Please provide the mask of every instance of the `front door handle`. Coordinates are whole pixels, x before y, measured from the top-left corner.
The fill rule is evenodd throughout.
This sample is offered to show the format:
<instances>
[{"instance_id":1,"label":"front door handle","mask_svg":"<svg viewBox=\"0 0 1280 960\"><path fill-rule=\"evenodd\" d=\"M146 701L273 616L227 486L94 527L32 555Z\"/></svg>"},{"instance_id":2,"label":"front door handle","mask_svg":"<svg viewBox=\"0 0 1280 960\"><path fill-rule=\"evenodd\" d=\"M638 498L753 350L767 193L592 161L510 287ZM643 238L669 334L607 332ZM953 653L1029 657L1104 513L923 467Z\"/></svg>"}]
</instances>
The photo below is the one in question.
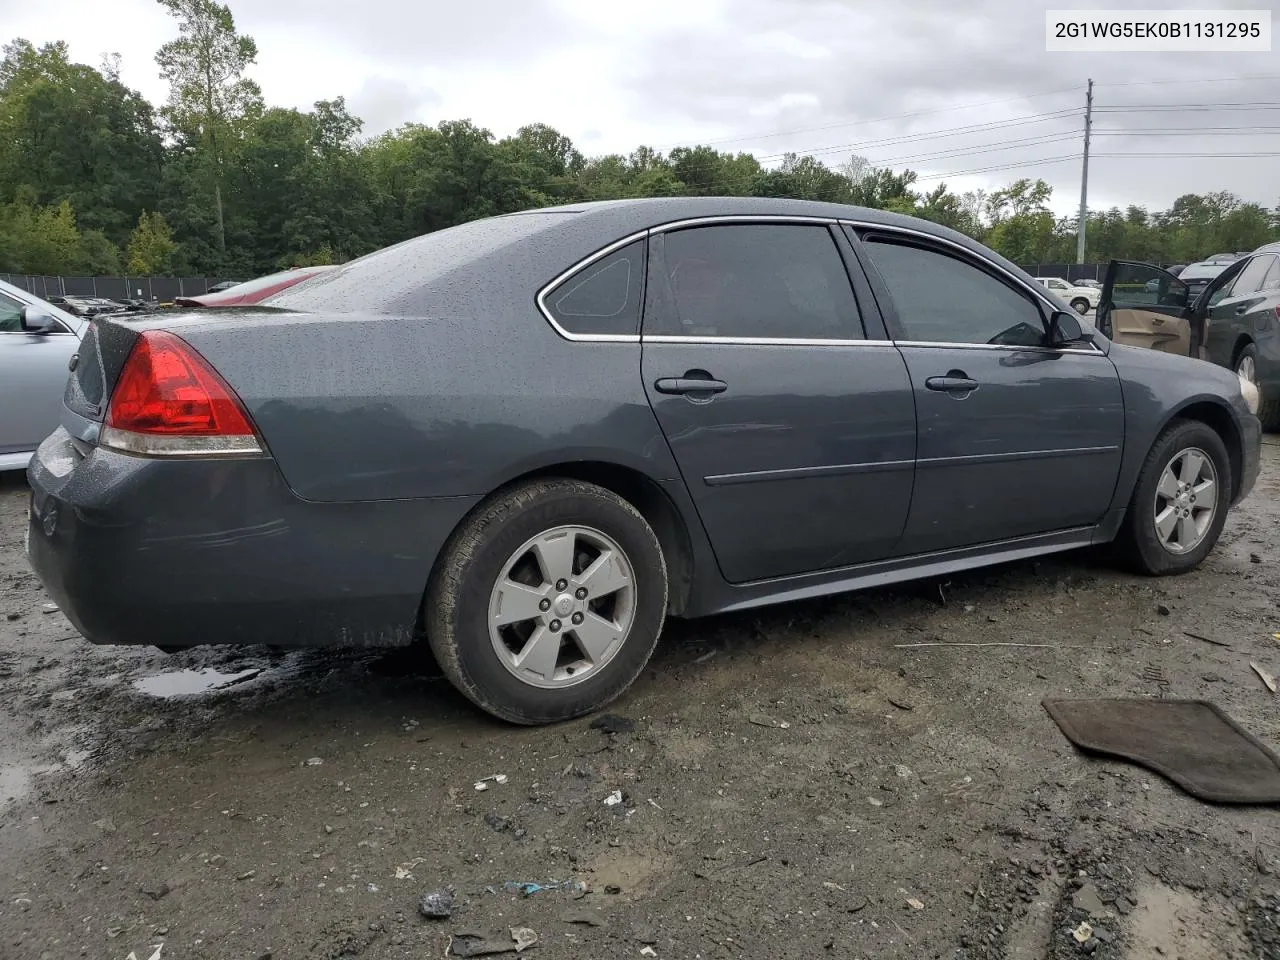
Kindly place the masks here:
<instances>
[{"instance_id":1,"label":"front door handle","mask_svg":"<svg viewBox=\"0 0 1280 960\"><path fill-rule=\"evenodd\" d=\"M929 390L954 393L967 393L974 390L979 386L978 382L965 376L956 370L946 376L933 377L926 379L926 386Z\"/></svg>"},{"instance_id":2,"label":"front door handle","mask_svg":"<svg viewBox=\"0 0 1280 960\"><path fill-rule=\"evenodd\" d=\"M1248 305L1240 305L1235 310L1236 315L1242 315L1246 313L1248 309Z\"/></svg>"},{"instance_id":3,"label":"front door handle","mask_svg":"<svg viewBox=\"0 0 1280 960\"><path fill-rule=\"evenodd\" d=\"M727 388L727 383L716 379L692 377L687 377L657 379L654 385L657 392L670 395L693 394L716 394L724 392Z\"/></svg>"}]
</instances>

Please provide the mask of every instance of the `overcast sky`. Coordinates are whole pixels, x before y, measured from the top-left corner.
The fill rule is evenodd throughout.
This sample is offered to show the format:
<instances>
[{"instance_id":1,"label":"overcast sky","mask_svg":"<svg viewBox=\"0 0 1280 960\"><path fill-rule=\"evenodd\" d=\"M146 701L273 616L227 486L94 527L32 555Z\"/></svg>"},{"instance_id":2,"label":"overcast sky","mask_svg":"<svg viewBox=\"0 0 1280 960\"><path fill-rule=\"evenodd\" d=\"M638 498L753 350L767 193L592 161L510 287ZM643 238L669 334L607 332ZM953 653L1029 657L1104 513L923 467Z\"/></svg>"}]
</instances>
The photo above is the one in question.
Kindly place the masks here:
<instances>
[{"instance_id":1,"label":"overcast sky","mask_svg":"<svg viewBox=\"0 0 1280 960\"><path fill-rule=\"evenodd\" d=\"M935 186L940 174L956 190L997 187L1021 176L1043 177L1055 187L1055 211L1070 214L1078 203L1085 80L1095 79L1095 156L1090 169L1090 207L1135 203L1162 209L1183 193L1227 190L1274 208L1280 197L1280 53L1168 53L1070 54L1045 52L1044 7L1024 0L894 0L655 0L625 5L596 0L230 0L238 27L259 43L259 62L252 72L270 104L308 108L314 101L344 95L370 135L407 123L469 118L500 136L534 120L554 125L588 155L700 143L755 153L765 163L788 150L815 154L833 166L857 151L878 164L919 170L923 187ZM96 65L107 51L122 55L122 80L159 104L167 93L153 60L155 50L177 30L156 0L0 0L2 36L69 43L73 58ZM1103 108L1221 104L1271 104L1261 107L1103 112ZM1197 1L1194 8L1280 8L1280 0ZM1116 157L1115 153L1271 153L1252 157ZM1116 3L1056 1L1053 8L1119 7ZM985 123L985 128L935 138L920 135ZM1126 135L1143 130L1181 131L1170 135Z\"/></svg>"}]
</instances>

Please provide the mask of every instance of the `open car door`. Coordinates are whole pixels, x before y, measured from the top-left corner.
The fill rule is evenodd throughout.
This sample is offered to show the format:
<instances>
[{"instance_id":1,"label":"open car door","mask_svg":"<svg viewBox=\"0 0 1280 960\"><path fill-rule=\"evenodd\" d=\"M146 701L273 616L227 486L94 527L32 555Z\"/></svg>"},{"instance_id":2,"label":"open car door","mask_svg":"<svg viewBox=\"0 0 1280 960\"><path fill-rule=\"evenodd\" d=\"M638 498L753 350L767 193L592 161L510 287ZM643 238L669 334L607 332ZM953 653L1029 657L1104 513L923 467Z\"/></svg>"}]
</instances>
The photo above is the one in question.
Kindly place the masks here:
<instances>
[{"instance_id":1,"label":"open car door","mask_svg":"<svg viewBox=\"0 0 1280 960\"><path fill-rule=\"evenodd\" d=\"M1199 356L1199 336L1194 341L1188 284L1154 264L1111 259L1108 266L1096 316L1098 328L1114 342L1188 356Z\"/></svg>"}]
</instances>

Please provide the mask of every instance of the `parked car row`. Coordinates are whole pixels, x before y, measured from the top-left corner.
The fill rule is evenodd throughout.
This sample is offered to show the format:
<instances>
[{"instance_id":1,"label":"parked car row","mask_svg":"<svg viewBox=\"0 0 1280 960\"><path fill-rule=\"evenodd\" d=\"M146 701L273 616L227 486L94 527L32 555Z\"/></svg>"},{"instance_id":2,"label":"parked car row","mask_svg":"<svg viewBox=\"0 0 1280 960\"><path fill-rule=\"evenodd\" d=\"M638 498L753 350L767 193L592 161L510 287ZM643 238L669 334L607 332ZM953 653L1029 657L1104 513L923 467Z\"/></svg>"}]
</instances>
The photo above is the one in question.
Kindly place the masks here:
<instances>
[{"instance_id":1,"label":"parked car row","mask_svg":"<svg viewBox=\"0 0 1280 960\"><path fill-rule=\"evenodd\" d=\"M516 724L554 722L595 710L619 695L645 667L667 616L696 616L873 586L1113 541L1148 575L1194 570L1216 543L1229 509L1251 490L1259 470L1260 434L1255 382L1219 365L1109 339L1046 285L966 236L923 220L854 207L762 198L670 198L582 204L479 220L384 249L274 293L255 308L99 315L81 333L56 421L29 464L28 557L52 598L90 641L180 647L206 643L405 645L424 637L448 678L479 707ZM1125 331L1123 297L1146 297L1147 315L1187 308L1186 284L1169 275L1157 297L1145 293L1151 275L1113 267L1098 302L1104 328ZM28 304L12 337L26 348L49 336L57 319ZM1231 288L1214 309L1256 303Z\"/></svg>"}]
</instances>

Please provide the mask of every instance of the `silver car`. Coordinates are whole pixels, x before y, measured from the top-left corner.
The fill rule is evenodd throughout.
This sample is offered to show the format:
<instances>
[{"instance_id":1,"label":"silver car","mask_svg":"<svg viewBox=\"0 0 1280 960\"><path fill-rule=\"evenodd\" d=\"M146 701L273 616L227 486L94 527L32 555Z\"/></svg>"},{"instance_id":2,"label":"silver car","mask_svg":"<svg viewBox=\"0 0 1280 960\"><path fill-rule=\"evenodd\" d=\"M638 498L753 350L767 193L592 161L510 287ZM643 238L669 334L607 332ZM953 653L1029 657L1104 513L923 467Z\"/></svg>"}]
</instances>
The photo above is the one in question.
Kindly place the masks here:
<instances>
[{"instance_id":1,"label":"silver car","mask_svg":"<svg viewBox=\"0 0 1280 960\"><path fill-rule=\"evenodd\" d=\"M0 281L0 471L24 469L41 441L57 428L71 358L77 351L89 321L74 316L13 285Z\"/></svg>"}]
</instances>

